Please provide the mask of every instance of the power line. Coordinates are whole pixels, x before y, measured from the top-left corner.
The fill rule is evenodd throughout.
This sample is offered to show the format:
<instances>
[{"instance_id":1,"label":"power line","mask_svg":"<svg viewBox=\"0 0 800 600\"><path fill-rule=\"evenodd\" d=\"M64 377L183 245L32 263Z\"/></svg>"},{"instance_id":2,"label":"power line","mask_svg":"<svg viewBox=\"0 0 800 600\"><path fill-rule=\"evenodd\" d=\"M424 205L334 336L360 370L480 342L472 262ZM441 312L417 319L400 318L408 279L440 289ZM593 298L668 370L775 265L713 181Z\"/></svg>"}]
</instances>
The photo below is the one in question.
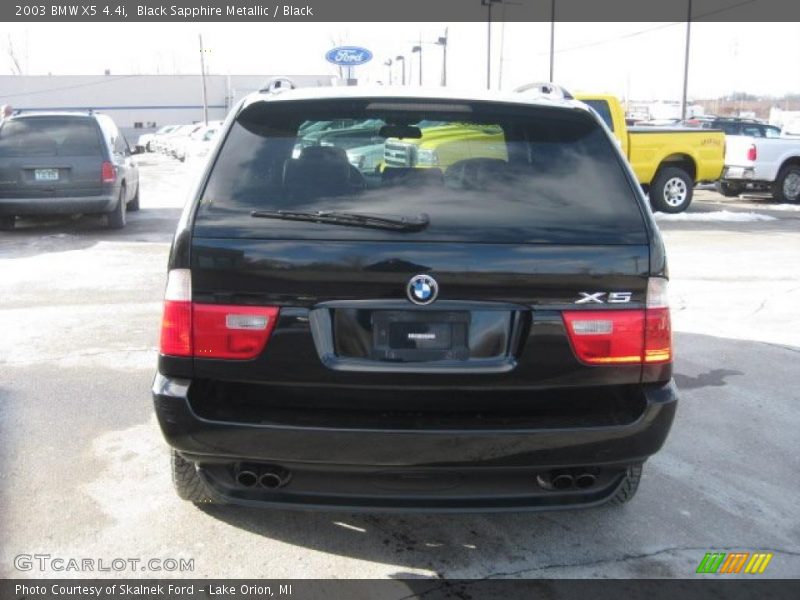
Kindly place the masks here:
<instances>
[{"instance_id":1,"label":"power line","mask_svg":"<svg viewBox=\"0 0 800 600\"><path fill-rule=\"evenodd\" d=\"M564 48L556 49L554 53L568 52L597 46L625 39L628 39L654 31L683 24L685 22L668 22L652 27L611 38ZM695 15L694 21L732 10L754 2L757 0L742 0L742 1L729 6ZM550 51L536 53L536 56L541 56L548 55Z\"/></svg>"}]
</instances>

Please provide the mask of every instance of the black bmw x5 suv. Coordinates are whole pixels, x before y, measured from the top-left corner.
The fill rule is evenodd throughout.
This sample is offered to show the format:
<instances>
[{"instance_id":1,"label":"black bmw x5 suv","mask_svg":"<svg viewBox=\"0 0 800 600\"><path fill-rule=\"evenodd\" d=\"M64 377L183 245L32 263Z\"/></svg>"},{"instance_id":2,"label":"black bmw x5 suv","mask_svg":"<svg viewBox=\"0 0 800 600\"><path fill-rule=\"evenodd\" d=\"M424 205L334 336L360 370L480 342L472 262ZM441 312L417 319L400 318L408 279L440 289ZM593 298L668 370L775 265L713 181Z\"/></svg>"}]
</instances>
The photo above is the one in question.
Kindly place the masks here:
<instances>
[{"instance_id":1,"label":"black bmw x5 suv","mask_svg":"<svg viewBox=\"0 0 800 600\"><path fill-rule=\"evenodd\" d=\"M646 200L618 148L591 109L573 99L516 95L449 95L334 88L255 94L234 108L178 228L170 255L158 369L152 389L156 413L172 452L173 477L179 496L192 502L377 511L516 511L627 502L637 490L645 460L663 445L676 411L664 246ZM377 134L358 148L337 147L335 135L304 141L303 132L350 122L377 122ZM371 156L369 170L358 169Z\"/></svg>"}]
</instances>

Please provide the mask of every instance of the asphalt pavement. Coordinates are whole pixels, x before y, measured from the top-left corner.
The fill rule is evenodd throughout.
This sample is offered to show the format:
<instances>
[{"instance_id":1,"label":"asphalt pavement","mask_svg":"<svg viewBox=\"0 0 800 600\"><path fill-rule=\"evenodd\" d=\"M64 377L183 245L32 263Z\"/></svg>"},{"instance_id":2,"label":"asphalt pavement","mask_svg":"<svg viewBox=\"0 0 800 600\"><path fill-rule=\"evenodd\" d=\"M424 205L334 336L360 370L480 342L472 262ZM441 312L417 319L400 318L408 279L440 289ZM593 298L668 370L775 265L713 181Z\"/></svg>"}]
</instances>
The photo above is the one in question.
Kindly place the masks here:
<instances>
[{"instance_id":1,"label":"asphalt pavement","mask_svg":"<svg viewBox=\"0 0 800 600\"><path fill-rule=\"evenodd\" d=\"M677 217L658 216L668 248L671 272L677 380L682 396L673 430L663 450L648 462L638 496L625 507L547 513L407 516L263 510L222 507L199 509L178 499L171 488L167 450L152 414L150 395L169 245L185 196L192 169L160 156L141 156L141 211L130 214L125 230L107 231L101 217L20 222L17 231L0 233L0 507L0 577L97 576L93 573L16 569L15 558L23 553L111 561L115 558L194 559L194 570L164 572L144 566L102 576L151 577L390 578L411 577L485 578L498 577L692 577L705 552L762 551L775 553L765 577L800 577L800 393L797 380L800 351L800 205L779 205L764 197L726 199L709 190L699 190L690 211Z\"/></svg>"}]
</instances>

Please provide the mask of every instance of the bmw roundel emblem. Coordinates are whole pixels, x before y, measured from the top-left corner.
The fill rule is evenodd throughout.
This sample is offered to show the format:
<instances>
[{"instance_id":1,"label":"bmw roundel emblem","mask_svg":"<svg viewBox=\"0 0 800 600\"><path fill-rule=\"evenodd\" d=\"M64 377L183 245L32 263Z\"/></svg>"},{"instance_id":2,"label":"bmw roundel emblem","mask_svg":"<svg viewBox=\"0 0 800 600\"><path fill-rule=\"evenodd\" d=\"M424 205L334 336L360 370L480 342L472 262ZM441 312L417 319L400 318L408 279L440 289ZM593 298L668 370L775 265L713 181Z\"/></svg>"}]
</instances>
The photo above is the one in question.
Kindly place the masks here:
<instances>
[{"instance_id":1,"label":"bmw roundel emblem","mask_svg":"<svg viewBox=\"0 0 800 600\"><path fill-rule=\"evenodd\" d=\"M423 305L431 303L437 298L439 290L438 283L430 276L422 274L412 277L409 282L406 289L409 300L414 303L419 305Z\"/></svg>"}]
</instances>

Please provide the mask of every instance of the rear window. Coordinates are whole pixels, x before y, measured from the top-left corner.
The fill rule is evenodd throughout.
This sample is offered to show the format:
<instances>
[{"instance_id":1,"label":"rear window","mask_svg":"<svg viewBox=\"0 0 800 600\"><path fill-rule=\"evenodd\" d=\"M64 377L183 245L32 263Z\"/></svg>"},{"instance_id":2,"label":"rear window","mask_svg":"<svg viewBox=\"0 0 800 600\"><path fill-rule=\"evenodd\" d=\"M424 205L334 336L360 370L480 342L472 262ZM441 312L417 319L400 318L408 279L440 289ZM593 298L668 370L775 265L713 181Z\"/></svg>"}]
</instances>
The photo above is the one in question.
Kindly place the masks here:
<instances>
[{"instance_id":1,"label":"rear window","mask_svg":"<svg viewBox=\"0 0 800 600\"><path fill-rule=\"evenodd\" d=\"M59 117L32 117L12 119L6 122L0 127L0 157L72 156L92 156L101 154L101 143L98 128L93 120L87 118Z\"/></svg>"},{"instance_id":2,"label":"rear window","mask_svg":"<svg viewBox=\"0 0 800 600\"><path fill-rule=\"evenodd\" d=\"M383 239L498 242L645 243L642 214L620 160L604 130L591 115L582 110L483 103L437 104L433 102L382 99L257 103L244 109L229 131L204 188L195 223L195 234L202 237L265 237L291 239ZM252 211L352 212L391 217L427 215L430 224L421 231L400 232L339 225L255 218Z\"/></svg>"},{"instance_id":3,"label":"rear window","mask_svg":"<svg viewBox=\"0 0 800 600\"><path fill-rule=\"evenodd\" d=\"M595 110L603 120L610 130L614 130L613 120L608 102L604 100L584 100L582 101Z\"/></svg>"}]
</instances>

